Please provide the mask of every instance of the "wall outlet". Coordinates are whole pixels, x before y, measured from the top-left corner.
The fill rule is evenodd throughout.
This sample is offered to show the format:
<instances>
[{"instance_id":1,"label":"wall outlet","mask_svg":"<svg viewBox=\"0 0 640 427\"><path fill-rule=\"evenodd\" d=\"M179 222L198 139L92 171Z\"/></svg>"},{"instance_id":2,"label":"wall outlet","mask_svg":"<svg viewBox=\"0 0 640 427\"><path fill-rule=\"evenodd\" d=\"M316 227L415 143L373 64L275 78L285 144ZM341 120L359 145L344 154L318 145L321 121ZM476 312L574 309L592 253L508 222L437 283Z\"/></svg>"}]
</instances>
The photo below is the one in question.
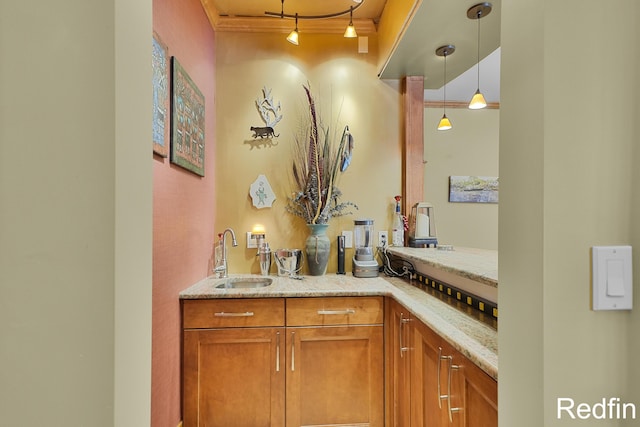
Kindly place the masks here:
<instances>
[{"instance_id":1,"label":"wall outlet","mask_svg":"<svg viewBox=\"0 0 640 427\"><path fill-rule=\"evenodd\" d=\"M385 231L378 231L378 246L381 247L385 247L389 245L388 237L388 233L385 229Z\"/></svg>"},{"instance_id":2,"label":"wall outlet","mask_svg":"<svg viewBox=\"0 0 640 427\"><path fill-rule=\"evenodd\" d=\"M353 246L353 231L347 230L343 230L341 234L344 236L345 244L345 248L352 248Z\"/></svg>"}]
</instances>

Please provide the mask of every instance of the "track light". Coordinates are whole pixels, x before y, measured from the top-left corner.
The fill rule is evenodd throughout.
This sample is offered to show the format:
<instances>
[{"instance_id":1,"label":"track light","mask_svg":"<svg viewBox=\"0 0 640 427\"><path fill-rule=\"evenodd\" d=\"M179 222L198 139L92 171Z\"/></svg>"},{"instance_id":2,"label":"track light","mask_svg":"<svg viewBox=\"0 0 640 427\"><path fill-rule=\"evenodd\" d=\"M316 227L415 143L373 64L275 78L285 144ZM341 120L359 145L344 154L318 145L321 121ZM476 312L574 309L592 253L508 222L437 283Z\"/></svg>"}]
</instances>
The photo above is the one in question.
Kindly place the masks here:
<instances>
[{"instance_id":1,"label":"track light","mask_svg":"<svg viewBox=\"0 0 640 427\"><path fill-rule=\"evenodd\" d=\"M358 36L353 23L353 12L364 4L365 0L353 0L356 5L354 6L350 6L349 9L342 10L332 13L317 15L300 15L296 12L295 15L284 13L284 0L281 0L281 12L269 11L265 11L265 15L269 16L292 19L295 18L296 22L296 28L287 37L288 41L293 44L298 45L298 38L299 34L297 24L298 19L303 20L318 20L339 17L350 13L350 21L344 33L344 38L354 38Z\"/></svg>"},{"instance_id":2,"label":"track light","mask_svg":"<svg viewBox=\"0 0 640 427\"><path fill-rule=\"evenodd\" d=\"M435 55L444 57L444 83L443 87L444 91L443 98L443 115L441 119L438 124L437 130L441 131L448 130L452 128L452 124L446 115L446 82L447 84L446 75L446 64L447 56L451 55L455 50L455 46L451 45L445 45L436 49Z\"/></svg>"},{"instance_id":3,"label":"track light","mask_svg":"<svg viewBox=\"0 0 640 427\"><path fill-rule=\"evenodd\" d=\"M298 16L296 12L295 19L295 29L289 33L289 34L286 39L291 43L295 45L299 45L299 41L298 22Z\"/></svg>"},{"instance_id":4,"label":"track light","mask_svg":"<svg viewBox=\"0 0 640 427\"><path fill-rule=\"evenodd\" d=\"M492 3L484 2L475 5L468 9L467 16L470 19L476 19L478 23L477 52L477 89L470 102L468 108L471 109L480 109L485 108L487 104L484 97L480 91L479 87L480 75L480 70L479 66L480 60L480 19L489 14L492 9Z\"/></svg>"},{"instance_id":5,"label":"track light","mask_svg":"<svg viewBox=\"0 0 640 427\"><path fill-rule=\"evenodd\" d=\"M346 38L355 38L357 37L357 33L353 24L353 6L351 6L350 9L350 21L345 31L344 36Z\"/></svg>"}]
</instances>

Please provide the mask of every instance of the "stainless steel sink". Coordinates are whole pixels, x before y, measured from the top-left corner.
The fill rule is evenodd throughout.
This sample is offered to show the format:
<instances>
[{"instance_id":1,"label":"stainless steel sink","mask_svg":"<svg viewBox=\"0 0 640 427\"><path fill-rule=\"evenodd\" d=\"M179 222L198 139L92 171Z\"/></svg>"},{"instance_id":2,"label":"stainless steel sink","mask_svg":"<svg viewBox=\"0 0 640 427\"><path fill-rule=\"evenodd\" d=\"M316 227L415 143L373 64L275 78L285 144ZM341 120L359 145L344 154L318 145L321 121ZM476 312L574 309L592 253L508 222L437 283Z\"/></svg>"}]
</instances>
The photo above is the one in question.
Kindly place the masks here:
<instances>
[{"instance_id":1,"label":"stainless steel sink","mask_svg":"<svg viewBox=\"0 0 640 427\"><path fill-rule=\"evenodd\" d=\"M272 279L265 277L239 277L235 278L229 278L225 280L221 283L215 286L220 289L228 288L232 289L237 288L257 288L264 287L268 286L272 284Z\"/></svg>"}]
</instances>

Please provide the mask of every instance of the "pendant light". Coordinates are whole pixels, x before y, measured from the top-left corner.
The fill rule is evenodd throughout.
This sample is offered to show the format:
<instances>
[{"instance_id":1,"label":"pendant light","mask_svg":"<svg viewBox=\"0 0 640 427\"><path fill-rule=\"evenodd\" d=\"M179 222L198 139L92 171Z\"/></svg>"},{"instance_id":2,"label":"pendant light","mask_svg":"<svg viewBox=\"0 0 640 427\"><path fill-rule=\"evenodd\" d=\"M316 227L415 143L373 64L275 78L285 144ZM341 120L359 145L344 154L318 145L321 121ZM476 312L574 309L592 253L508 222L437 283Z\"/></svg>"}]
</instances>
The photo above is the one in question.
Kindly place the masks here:
<instances>
[{"instance_id":1,"label":"pendant light","mask_svg":"<svg viewBox=\"0 0 640 427\"><path fill-rule=\"evenodd\" d=\"M357 37L357 33L353 24L353 6L351 6L350 9L350 21L345 31L344 36L346 38L355 38Z\"/></svg>"},{"instance_id":2,"label":"pendant light","mask_svg":"<svg viewBox=\"0 0 640 427\"><path fill-rule=\"evenodd\" d=\"M298 23L298 15L296 12L295 19L295 28L294 30L290 32L286 39L291 43L297 46L299 43L298 38L299 40Z\"/></svg>"},{"instance_id":3,"label":"pendant light","mask_svg":"<svg viewBox=\"0 0 640 427\"><path fill-rule=\"evenodd\" d=\"M447 56L451 55L455 50L455 46L451 45L445 45L436 49L435 53L438 56L444 57L444 83L443 87L444 91L443 100L443 115L441 119L438 124L437 130L442 131L448 130L452 128L452 124L446 115L446 82L447 84L446 75L446 64Z\"/></svg>"},{"instance_id":4,"label":"pendant light","mask_svg":"<svg viewBox=\"0 0 640 427\"><path fill-rule=\"evenodd\" d=\"M483 2L473 6L467 10L467 17L470 19L476 19L478 23L477 50L477 89L470 102L468 108L471 109L481 109L487 106L485 99L479 89L480 73L480 19L489 14L492 9L491 3Z\"/></svg>"}]
</instances>

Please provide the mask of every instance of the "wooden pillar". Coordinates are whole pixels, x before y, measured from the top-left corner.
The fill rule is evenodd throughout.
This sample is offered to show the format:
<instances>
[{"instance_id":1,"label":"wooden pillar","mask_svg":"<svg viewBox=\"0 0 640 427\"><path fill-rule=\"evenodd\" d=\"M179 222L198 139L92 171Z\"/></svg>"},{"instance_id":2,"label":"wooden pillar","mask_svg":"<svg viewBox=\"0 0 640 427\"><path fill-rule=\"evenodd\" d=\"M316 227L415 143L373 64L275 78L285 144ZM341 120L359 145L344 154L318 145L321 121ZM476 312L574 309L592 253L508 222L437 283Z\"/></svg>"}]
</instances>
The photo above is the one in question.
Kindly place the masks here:
<instances>
[{"instance_id":1,"label":"wooden pillar","mask_svg":"<svg viewBox=\"0 0 640 427\"><path fill-rule=\"evenodd\" d=\"M408 76L403 78L402 85L404 124L403 159L402 170L402 209L404 214L408 216L413 205L424 199L424 164L423 160L424 140L424 78L420 76Z\"/></svg>"}]
</instances>

